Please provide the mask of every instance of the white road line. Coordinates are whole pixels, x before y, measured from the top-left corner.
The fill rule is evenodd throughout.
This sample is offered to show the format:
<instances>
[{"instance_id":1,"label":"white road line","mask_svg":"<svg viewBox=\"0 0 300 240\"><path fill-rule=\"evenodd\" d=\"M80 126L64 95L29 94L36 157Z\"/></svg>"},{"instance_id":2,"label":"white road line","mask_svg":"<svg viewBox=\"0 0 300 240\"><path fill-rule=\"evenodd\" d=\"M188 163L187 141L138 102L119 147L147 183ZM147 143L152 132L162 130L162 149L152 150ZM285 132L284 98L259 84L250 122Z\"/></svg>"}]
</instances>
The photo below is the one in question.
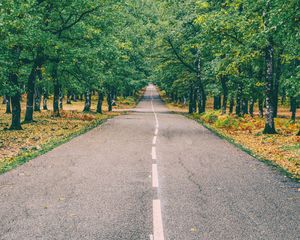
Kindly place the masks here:
<instances>
[{"instance_id":1,"label":"white road line","mask_svg":"<svg viewBox=\"0 0 300 240\"><path fill-rule=\"evenodd\" d=\"M158 188L158 175L157 164L152 164L152 187L154 188Z\"/></svg>"},{"instance_id":2,"label":"white road line","mask_svg":"<svg viewBox=\"0 0 300 240\"><path fill-rule=\"evenodd\" d=\"M152 144L155 145L157 140L157 136L154 136L153 139Z\"/></svg>"},{"instance_id":3,"label":"white road line","mask_svg":"<svg viewBox=\"0 0 300 240\"><path fill-rule=\"evenodd\" d=\"M161 207L161 205L160 200L156 199L157 200L153 200L153 226L154 236L154 240L164 240L164 236L162 220Z\"/></svg>"},{"instance_id":4,"label":"white road line","mask_svg":"<svg viewBox=\"0 0 300 240\"><path fill-rule=\"evenodd\" d=\"M157 137L158 133L158 128L156 128L155 130L155 134Z\"/></svg>"},{"instance_id":5,"label":"white road line","mask_svg":"<svg viewBox=\"0 0 300 240\"><path fill-rule=\"evenodd\" d=\"M152 146L152 160L156 160L157 158L156 151L156 147L154 146Z\"/></svg>"}]
</instances>

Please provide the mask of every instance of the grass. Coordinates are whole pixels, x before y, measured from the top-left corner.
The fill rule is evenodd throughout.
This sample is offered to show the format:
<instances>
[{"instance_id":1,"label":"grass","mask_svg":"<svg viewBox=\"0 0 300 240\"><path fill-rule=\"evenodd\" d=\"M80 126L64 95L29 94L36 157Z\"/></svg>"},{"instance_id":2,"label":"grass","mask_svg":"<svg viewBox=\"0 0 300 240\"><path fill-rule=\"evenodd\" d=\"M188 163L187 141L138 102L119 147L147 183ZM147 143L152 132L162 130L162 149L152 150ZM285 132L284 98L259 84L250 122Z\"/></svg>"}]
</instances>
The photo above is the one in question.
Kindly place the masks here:
<instances>
[{"instance_id":1,"label":"grass","mask_svg":"<svg viewBox=\"0 0 300 240\"><path fill-rule=\"evenodd\" d=\"M289 121L289 115L286 114L286 106L281 106L279 113L280 117L275 119L276 128L279 134L271 135L266 135L262 134L265 120L257 116L257 114L253 117L246 115L243 117L238 117L234 115L222 115L220 111L212 111L212 99L209 100L207 112L203 114L187 114L187 106L184 105L174 104L162 93L162 97L171 111L182 114L197 121L219 136L229 141L256 158L278 168L282 172L286 175L299 181L300 177L300 136L296 136L296 135L300 128L300 122L298 118L294 123Z\"/></svg>"},{"instance_id":2,"label":"grass","mask_svg":"<svg viewBox=\"0 0 300 240\"><path fill-rule=\"evenodd\" d=\"M122 98L117 99L115 108L117 112L107 112L107 104L105 101L103 106L104 112L103 114L99 114L95 113L97 100L95 96L92 99L92 108L90 113L83 113L84 103L83 101L74 102L70 105L64 104L64 109L61 113L61 118L53 118L51 110L52 101L50 98L48 105L50 109L49 111L34 112L34 122L25 124L22 124L23 131L12 131L8 130L11 119L11 114L5 114L5 105L0 104L0 174L8 171L38 156L47 152L79 135L84 133L93 128L98 126L104 122L109 118L125 113L127 109L134 108L142 95L142 92L134 97ZM24 119L25 97L22 102L22 119Z\"/></svg>"}]
</instances>

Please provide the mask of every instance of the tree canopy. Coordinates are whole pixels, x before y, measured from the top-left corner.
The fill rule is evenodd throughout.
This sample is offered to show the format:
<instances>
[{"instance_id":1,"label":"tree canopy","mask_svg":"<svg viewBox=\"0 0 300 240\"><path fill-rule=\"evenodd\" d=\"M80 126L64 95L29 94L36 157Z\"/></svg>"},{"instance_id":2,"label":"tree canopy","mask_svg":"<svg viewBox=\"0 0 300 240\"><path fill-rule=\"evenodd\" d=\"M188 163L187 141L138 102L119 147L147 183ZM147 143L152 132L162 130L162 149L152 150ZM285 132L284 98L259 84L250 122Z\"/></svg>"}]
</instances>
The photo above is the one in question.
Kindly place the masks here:
<instances>
[{"instance_id":1,"label":"tree canopy","mask_svg":"<svg viewBox=\"0 0 300 240\"><path fill-rule=\"evenodd\" d=\"M265 133L276 133L274 122L277 112L279 95L284 101L287 97L291 105L292 117L294 120L300 94L300 26L300 0L271 0L261 1L239 0L206 1L202 0L172 1L143 0L139 1L127 0L118 1L114 0L3 0L0 4L0 74L1 94L12 101L12 120L11 129L21 129L20 102L22 94L27 94L25 122L33 121L33 110L39 110L42 97L46 100L49 95L53 95L53 110L55 117L60 115L60 101L65 94L68 100L75 96L84 94L86 101L84 110L89 112L91 92L98 92L99 99L107 98L110 111L114 97L132 95L150 81L154 82L175 101L185 102L189 103L189 112L205 113L207 97L214 97L214 109L222 109L223 113L235 111L238 116L253 112L253 106L257 101L261 115L266 111L266 120Z\"/></svg>"}]
</instances>

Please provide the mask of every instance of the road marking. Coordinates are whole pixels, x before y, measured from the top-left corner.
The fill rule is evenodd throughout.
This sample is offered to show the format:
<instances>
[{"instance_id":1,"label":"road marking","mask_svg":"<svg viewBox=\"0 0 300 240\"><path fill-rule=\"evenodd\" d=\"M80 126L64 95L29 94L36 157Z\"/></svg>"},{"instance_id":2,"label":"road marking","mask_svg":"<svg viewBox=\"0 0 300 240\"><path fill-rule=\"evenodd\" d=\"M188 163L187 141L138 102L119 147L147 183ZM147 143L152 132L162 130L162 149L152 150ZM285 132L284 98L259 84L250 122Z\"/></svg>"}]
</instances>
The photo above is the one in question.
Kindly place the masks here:
<instances>
[{"instance_id":1,"label":"road marking","mask_svg":"<svg viewBox=\"0 0 300 240\"><path fill-rule=\"evenodd\" d=\"M164 240L164 236L162 220L161 207L161 205L160 200L156 199L157 200L153 200L153 226L154 236L154 240Z\"/></svg>"},{"instance_id":2,"label":"road marking","mask_svg":"<svg viewBox=\"0 0 300 240\"><path fill-rule=\"evenodd\" d=\"M157 140L157 136L154 136L153 139L152 144L155 145Z\"/></svg>"},{"instance_id":3,"label":"road marking","mask_svg":"<svg viewBox=\"0 0 300 240\"><path fill-rule=\"evenodd\" d=\"M154 146L152 146L152 160L156 160L157 158L156 151L156 147Z\"/></svg>"},{"instance_id":4,"label":"road marking","mask_svg":"<svg viewBox=\"0 0 300 240\"><path fill-rule=\"evenodd\" d=\"M154 201L153 199L153 235L150 235L150 240L164 240L164 236L162 220L161 205L160 201L159 199L155 199ZM151 106L155 119L155 135L153 138L152 144L156 145L157 138L159 126L158 118L154 108L153 101L153 91L151 88ZM159 184L158 179L158 173L157 164L152 164L152 186L157 189ZM157 159L156 152L156 147L152 146L152 159L155 160Z\"/></svg>"},{"instance_id":5,"label":"road marking","mask_svg":"<svg viewBox=\"0 0 300 240\"><path fill-rule=\"evenodd\" d=\"M152 164L152 184L153 188L158 188L158 175L157 164Z\"/></svg>"}]
</instances>

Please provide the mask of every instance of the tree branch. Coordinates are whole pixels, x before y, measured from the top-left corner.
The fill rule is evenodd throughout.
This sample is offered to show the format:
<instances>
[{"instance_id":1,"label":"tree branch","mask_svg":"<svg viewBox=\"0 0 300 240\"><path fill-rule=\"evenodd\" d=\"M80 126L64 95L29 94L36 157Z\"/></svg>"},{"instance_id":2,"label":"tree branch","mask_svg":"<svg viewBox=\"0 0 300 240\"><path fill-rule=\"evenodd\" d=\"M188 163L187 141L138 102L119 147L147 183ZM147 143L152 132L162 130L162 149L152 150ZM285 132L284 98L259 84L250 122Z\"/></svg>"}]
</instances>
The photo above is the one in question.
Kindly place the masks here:
<instances>
[{"instance_id":1,"label":"tree branch","mask_svg":"<svg viewBox=\"0 0 300 240\"><path fill-rule=\"evenodd\" d=\"M167 40L172 49L172 50L176 56L179 61L186 67L193 72L197 72L197 70L193 68L190 64L186 63L184 60L179 54L173 44L170 38L167 39Z\"/></svg>"},{"instance_id":2,"label":"tree branch","mask_svg":"<svg viewBox=\"0 0 300 240\"><path fill-rule=\"evenodd\" d=\"M84 12L80 14L78 18L71 23L67 25L63 26L62 27L62 28L56 31L56 34L60 34L64 31L71 28L72 27L82 20L85 16L95 11L99 6L96 7L91 9Z\"/></svg>"}]
</instances>

